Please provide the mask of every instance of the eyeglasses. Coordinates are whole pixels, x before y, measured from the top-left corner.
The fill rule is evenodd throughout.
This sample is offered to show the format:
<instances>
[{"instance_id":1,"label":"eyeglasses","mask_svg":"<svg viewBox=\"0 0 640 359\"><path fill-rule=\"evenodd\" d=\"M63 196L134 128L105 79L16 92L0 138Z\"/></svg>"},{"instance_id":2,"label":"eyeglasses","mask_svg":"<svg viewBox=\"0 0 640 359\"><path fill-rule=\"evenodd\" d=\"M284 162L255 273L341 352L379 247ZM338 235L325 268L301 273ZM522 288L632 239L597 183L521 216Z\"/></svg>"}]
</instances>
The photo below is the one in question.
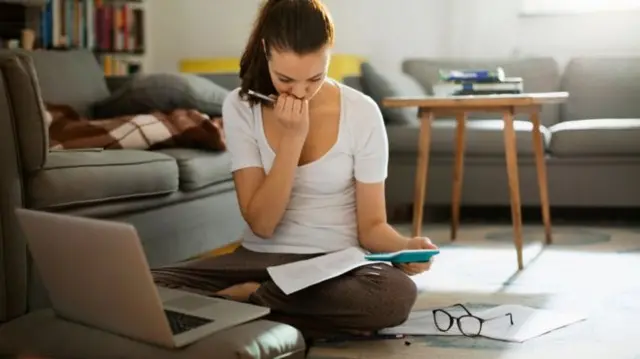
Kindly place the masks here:
<instances>
[{"instance_id":1,"label":"eyeglasses","mask_svg":"<svg viewBox=\"0 0 640 359\"><path fill-rule=\"evenodd\" d=\"M444 309L439 309L433 310L434 321L437 328L442 332L446 332L450 330L455 322L458 328L463 335L469 337L476 337L480 335L484 323L493 320L502 318L506 316L509 317L510 323L513 326L513 317L511 313L508 313L494 317L488 318L481 318L474 315L462 304L455 304L449 308L460 307L467 313L457 317L452 315Z\"/></svg>"}]
</instances>

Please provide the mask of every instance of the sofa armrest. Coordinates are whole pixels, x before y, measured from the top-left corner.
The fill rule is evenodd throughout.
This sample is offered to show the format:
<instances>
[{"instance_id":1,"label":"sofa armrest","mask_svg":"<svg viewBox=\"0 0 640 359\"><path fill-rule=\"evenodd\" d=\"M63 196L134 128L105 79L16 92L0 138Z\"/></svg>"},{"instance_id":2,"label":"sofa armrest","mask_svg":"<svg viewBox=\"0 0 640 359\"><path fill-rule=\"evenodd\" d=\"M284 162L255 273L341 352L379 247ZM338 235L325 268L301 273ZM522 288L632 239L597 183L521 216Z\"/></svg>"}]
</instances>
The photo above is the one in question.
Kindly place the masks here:
<instances>
[{"instance_id":1,"label":"sofa armrest","mask_svg":"<svg viewBox=\"0 0 640 359\"><path fill-rule=\"evenodd\" d=\"M48 152L48 124L45 106L42 100L38 79L32 59L29 54L21 51L0 51L0 71L2 75L6 96L6 116L12 123L12 132L16 139L16 148L19 152L19 163L23 171L30 172L42 169L45 163Z\"/></svg>"},{"instance_id":2,"label":"sofa armrest","mask_svg":"<svg viewBox=\"0 0 640 359\"><path fill-rule=\"evenodd\" d=\"M0 172L0 322L9 321L25 313L27 309L27 278L28 274L27 249L13 211L17 207L23 207L23 184L21 159L17 129L13 115L10 89L4 67L0 66L0 161L2 165ZM0 61L4 60L0 56Z\"/></svg>"}]
</instances>

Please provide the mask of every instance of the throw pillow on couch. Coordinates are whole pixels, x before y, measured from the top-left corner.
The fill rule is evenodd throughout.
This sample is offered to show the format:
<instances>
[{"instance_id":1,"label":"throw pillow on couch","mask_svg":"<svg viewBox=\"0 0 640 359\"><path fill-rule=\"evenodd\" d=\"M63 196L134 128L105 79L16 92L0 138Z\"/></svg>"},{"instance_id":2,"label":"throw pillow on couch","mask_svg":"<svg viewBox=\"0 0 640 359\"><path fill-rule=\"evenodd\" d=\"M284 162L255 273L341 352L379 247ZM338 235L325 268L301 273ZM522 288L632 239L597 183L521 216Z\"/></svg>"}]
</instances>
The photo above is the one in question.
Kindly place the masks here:
<instances>
[{"instance_id":1,"label":"throw pillow on couch","mask_svg":"<svg viewBox=\"0 0 640 359\"><path fill-rule=\"evenodd\" d=\"M229 91L207 79L196 75L188 74L166 74L143 74L135 76L123 86L117 90L108 98L92 105L92 117L96 119L150 113L155 111L168 112L178 109L196 110L211 117L221 117L223 103Z\"/></svg>"},{"instance_id":2,"label":"throw pillow on couch","mask_svg":"<svg viewBox=\"0 0 640 359\"><path fill-rule=\"evenodd\" d=\"M377 103L380 108L387 125L418 125L418 108L391 108L383 106L382 102L384 98L389 97L416 96L426 96L428 93L415 79L403 73L383 73L367 62L361 63L361 83L363 92L370 96Z\"/></svg>"}]
</instances>

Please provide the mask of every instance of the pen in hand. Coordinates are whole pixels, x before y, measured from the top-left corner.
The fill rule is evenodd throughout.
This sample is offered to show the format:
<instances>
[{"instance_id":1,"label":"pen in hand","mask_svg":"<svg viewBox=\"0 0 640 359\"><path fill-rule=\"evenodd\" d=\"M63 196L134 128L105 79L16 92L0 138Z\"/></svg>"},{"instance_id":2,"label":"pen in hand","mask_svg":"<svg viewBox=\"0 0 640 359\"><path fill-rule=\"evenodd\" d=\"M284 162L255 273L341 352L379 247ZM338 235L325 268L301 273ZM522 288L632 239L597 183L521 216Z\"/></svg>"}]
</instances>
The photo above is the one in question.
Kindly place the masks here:
<instances>
[{"instance_id":1,"label":"pen in hand","mask_svg":"<svg viewBox=\"0 0 640 359\"><path fill-rule=\"evenodd\" d=\"M249 89L247 92L250 95L264 100L268 101L272 103L275 103L275 100L272 98L263 94L257 92Z\"/></svg>"}]
</instances>

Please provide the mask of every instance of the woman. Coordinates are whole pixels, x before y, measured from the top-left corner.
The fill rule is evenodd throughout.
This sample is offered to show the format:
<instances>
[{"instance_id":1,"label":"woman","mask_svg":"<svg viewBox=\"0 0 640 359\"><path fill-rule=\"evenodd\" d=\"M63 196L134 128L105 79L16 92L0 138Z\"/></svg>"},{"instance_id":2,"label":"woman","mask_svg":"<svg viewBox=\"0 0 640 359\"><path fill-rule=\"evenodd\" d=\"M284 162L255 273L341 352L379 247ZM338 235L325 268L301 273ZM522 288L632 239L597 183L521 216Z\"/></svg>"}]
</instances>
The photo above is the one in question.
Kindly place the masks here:
<instances>
[{"instance_id":1,"label":"woman","mask_svg":"<svg viewBox=\"0 0 640 359\"><path fill-rule=\"evenodd\" d=\"M361 93L327 78L330 53L334 40L334 28L330 15L318 0L268 0L262 8L241 61L241 87L230 93L223 106L224 127L240 209L248 227L244 233L241 247L232 254L197 260L154 271L157 283L175 287L196 288L204 292L269 307L279 321L289 323L308 333L369 332L400 324L405 321L416 299L416 286L409 277L429 269L431 263L409 264L396 267L385 265L368 265L287 296L270 279L265 268L306 259L358 245L372 252L391 252L406 249L426 249L437 248L426 238L406 238L399 234L386 222L384 182L387 174L388 144L381 112L373 100ZM273 95L274 103L248 95L248 90Z\"/></svg>"}]
</instances>

